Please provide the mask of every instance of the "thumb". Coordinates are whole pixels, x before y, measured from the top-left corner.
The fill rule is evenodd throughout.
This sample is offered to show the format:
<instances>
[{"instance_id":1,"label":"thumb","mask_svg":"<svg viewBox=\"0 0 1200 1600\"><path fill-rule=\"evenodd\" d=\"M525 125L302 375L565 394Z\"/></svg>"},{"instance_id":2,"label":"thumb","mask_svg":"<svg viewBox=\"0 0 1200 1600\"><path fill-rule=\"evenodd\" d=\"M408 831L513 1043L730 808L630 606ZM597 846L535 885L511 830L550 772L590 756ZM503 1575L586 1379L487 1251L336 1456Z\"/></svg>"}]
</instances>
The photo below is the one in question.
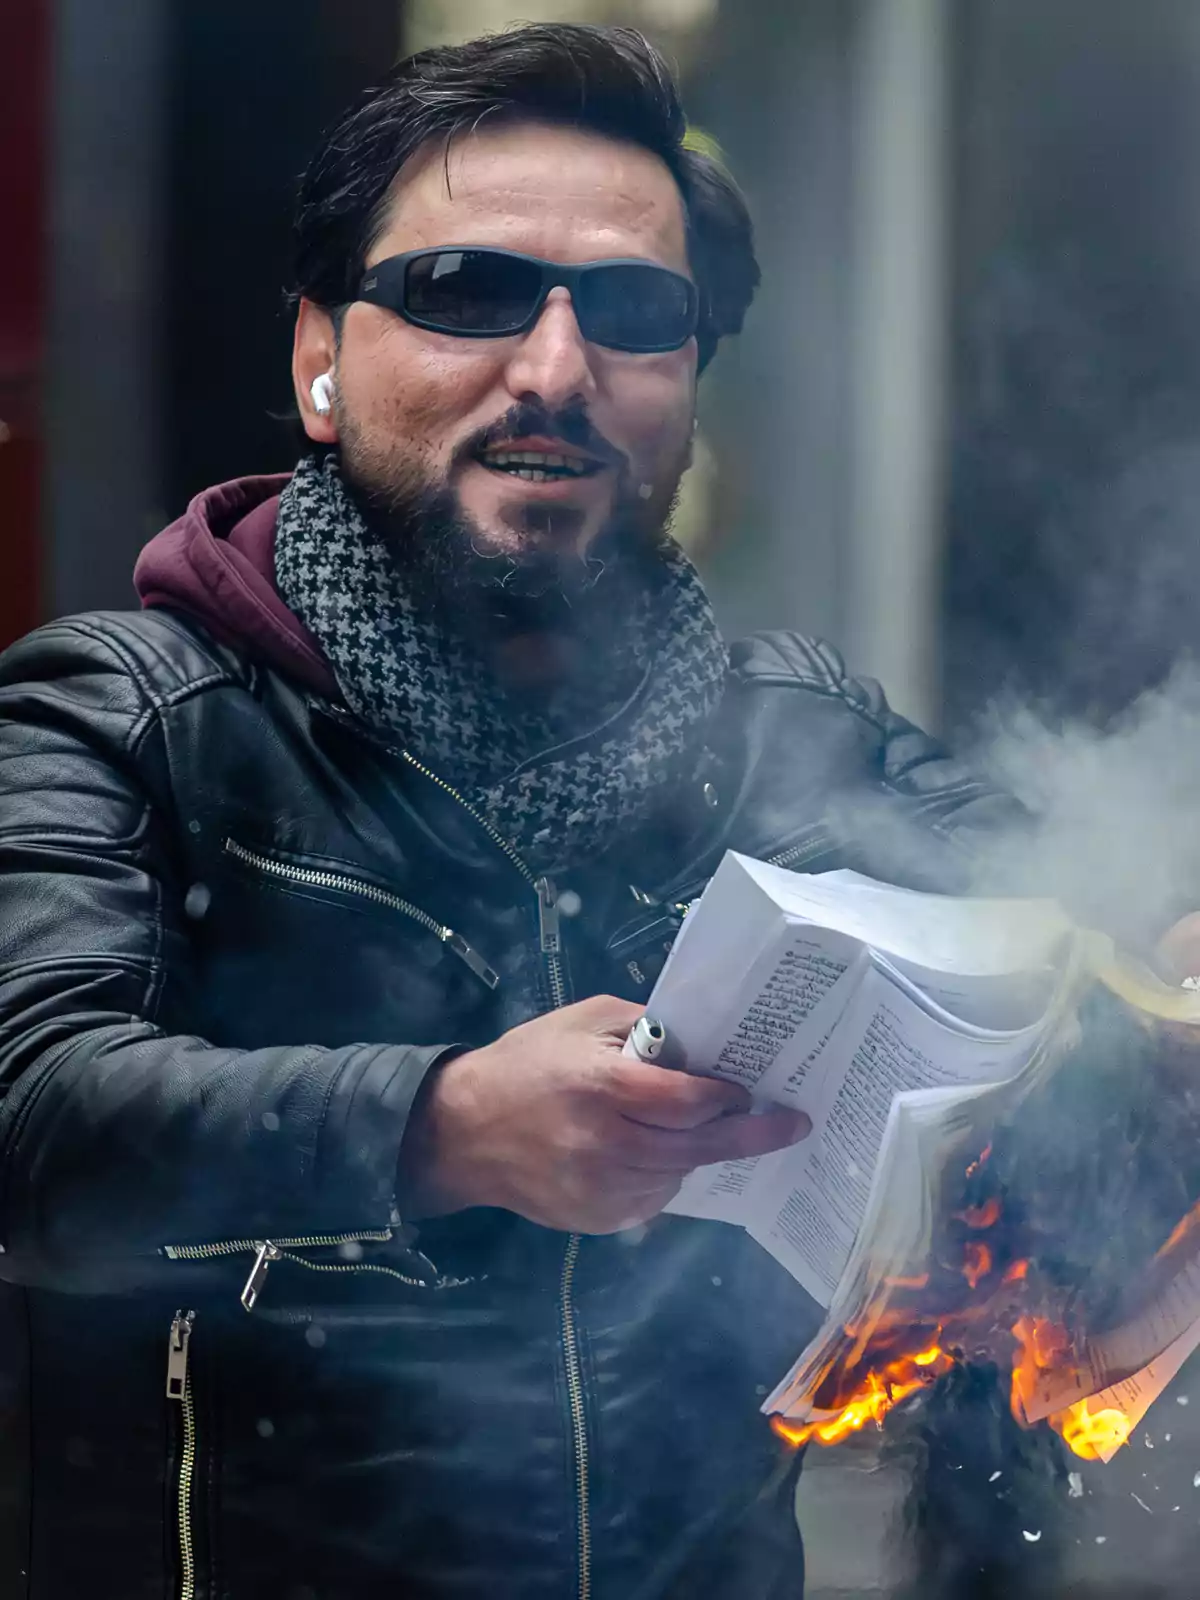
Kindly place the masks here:
<instances>
[{"instance_id":1,"label":"thumb","mask_svg":"<svg viewBox=\"0 0 1200 1600\"><path fill-rule=\"evenodd\" d=\"M625 1041L635 1024L644 1013L644 1006L609 995L600 995L579 1003L575 1009L581 1022L591 1031L599 1035L606 1035L621 1043Z\"/></svg>"}]
</instances>

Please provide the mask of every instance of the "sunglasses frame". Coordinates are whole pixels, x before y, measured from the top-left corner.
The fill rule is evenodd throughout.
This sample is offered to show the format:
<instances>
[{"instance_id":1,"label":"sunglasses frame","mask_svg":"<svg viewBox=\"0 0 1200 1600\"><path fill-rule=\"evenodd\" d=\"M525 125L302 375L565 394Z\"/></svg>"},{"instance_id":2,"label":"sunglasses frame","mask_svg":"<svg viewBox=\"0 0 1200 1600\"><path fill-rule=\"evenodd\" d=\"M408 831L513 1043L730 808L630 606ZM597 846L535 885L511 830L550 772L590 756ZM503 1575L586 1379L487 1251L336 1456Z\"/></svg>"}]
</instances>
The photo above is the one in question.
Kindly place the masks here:
<instances>
[{"instance_id":1,"label":"sunglasses frame","mask_svg":"<svg viewBox=\"0 0 1200 1600\"><path fill-rule=\"evenodd\" d=\"M606 258L572 266L497 247L481 245L449 245L415 250L386 258L368 269L359 283L357 298L393 312L414 326L458 338L487 339L511 337L525 332L537 323L551 289L561 285L569 290L577 320L579 311L576 289L582 279L601 268L632 267L663 273L686 286L689 304L689 330L681 340L651 345L636 345L591 340L580 322L585 339L604 348L635 354L660 354L682 349L695 334L699 323L699 290L692 279L644 258ZM535 302L526 319L517 327L496 331L449 329L410 311L405 303L408 267L413 261L435 255L485 253L530 264L540 268L541 280Z\"/></svg>"}]
</instances>

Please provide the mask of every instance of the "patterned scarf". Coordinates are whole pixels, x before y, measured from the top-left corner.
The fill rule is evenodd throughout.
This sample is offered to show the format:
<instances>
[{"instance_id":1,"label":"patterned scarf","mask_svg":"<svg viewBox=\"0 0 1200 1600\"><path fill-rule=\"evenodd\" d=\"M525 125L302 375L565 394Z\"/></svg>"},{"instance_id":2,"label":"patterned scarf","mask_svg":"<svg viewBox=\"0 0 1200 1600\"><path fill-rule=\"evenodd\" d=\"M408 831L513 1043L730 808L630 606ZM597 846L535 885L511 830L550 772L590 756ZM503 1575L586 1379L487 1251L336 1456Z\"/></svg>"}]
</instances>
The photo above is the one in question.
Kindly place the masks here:
<instances>
[{"instance_id":1,"label":"patterned scarf","mask_svg":"<svg viewBox=\"0 0 1200 1600\"><path fill-rule=\"evenodd\" d=\"M723 690L728 658L707 598L691 563L677 545L666 540L658 558L635 575L607 570L586 598L588 606L603 607L603 661L533 706L504 690L469 639L415 604L384 542L367 524L345 486L335 455L303 458L280 500L275 545L276 582L282 598L324 648L348 707L368 725L395 734L408 751L461 793L538 870L559 870L604 852L696 774L708 725Z\"/></svg>"}]
</instances>

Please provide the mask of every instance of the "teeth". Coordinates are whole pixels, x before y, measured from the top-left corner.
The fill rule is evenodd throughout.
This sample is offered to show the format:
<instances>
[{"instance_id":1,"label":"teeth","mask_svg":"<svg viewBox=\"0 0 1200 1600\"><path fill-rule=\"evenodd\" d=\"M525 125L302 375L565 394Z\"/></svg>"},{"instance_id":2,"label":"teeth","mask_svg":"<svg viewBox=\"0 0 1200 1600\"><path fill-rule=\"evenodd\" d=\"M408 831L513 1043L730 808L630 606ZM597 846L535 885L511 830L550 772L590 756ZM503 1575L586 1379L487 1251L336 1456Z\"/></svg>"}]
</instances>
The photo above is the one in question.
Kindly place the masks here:
<instances>
[{"instance_id":1,"label":"teeth","mask_svg":"<svg viewBox=\"0 0 1200 1600\"><path fill-rule=\"evenodd\" d=\"M558 453L500 451L486 452L484 459L492 467L510 469L518 468L551 469L580 476L588 470L587 465L575 458L568 458ZM546 475L544 470L537 481L543 481ZM525 477L531 475L521 470L518 475Z\"/></svg>"}]
</instances>

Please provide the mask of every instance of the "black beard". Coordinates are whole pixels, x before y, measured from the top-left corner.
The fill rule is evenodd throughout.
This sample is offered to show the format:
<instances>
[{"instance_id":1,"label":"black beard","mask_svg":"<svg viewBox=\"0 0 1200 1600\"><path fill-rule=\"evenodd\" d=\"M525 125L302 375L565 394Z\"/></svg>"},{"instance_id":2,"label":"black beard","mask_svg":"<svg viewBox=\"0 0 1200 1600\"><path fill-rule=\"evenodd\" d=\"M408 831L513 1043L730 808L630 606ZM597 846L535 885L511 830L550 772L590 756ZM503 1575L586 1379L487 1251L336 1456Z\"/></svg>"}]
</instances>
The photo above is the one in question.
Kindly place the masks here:
<instances>
[{"instance_id":1,"label":"black beard","mask_svg":"<svg viewBox=\"0 0 1200 1600\"><path fill-rule=\"evenodd\" d=\"M583 555L567 544L559 549L531 540L518 550L482 550L480 533L461 512L452 488L411 479L386 485L370 481L343 450L342 475L369 527L383 541L415 604L462 632L482 629L494 636L535 633L577 633L584 630L587 615L618 600L620 590L631 583L643 588L661 574L660 556L669 519L652 521L644 505L620 498L605 529ZM536 519L564 513L535 507L525 514L531 531L536 531Z\"/></svg>"}]
</instances>

